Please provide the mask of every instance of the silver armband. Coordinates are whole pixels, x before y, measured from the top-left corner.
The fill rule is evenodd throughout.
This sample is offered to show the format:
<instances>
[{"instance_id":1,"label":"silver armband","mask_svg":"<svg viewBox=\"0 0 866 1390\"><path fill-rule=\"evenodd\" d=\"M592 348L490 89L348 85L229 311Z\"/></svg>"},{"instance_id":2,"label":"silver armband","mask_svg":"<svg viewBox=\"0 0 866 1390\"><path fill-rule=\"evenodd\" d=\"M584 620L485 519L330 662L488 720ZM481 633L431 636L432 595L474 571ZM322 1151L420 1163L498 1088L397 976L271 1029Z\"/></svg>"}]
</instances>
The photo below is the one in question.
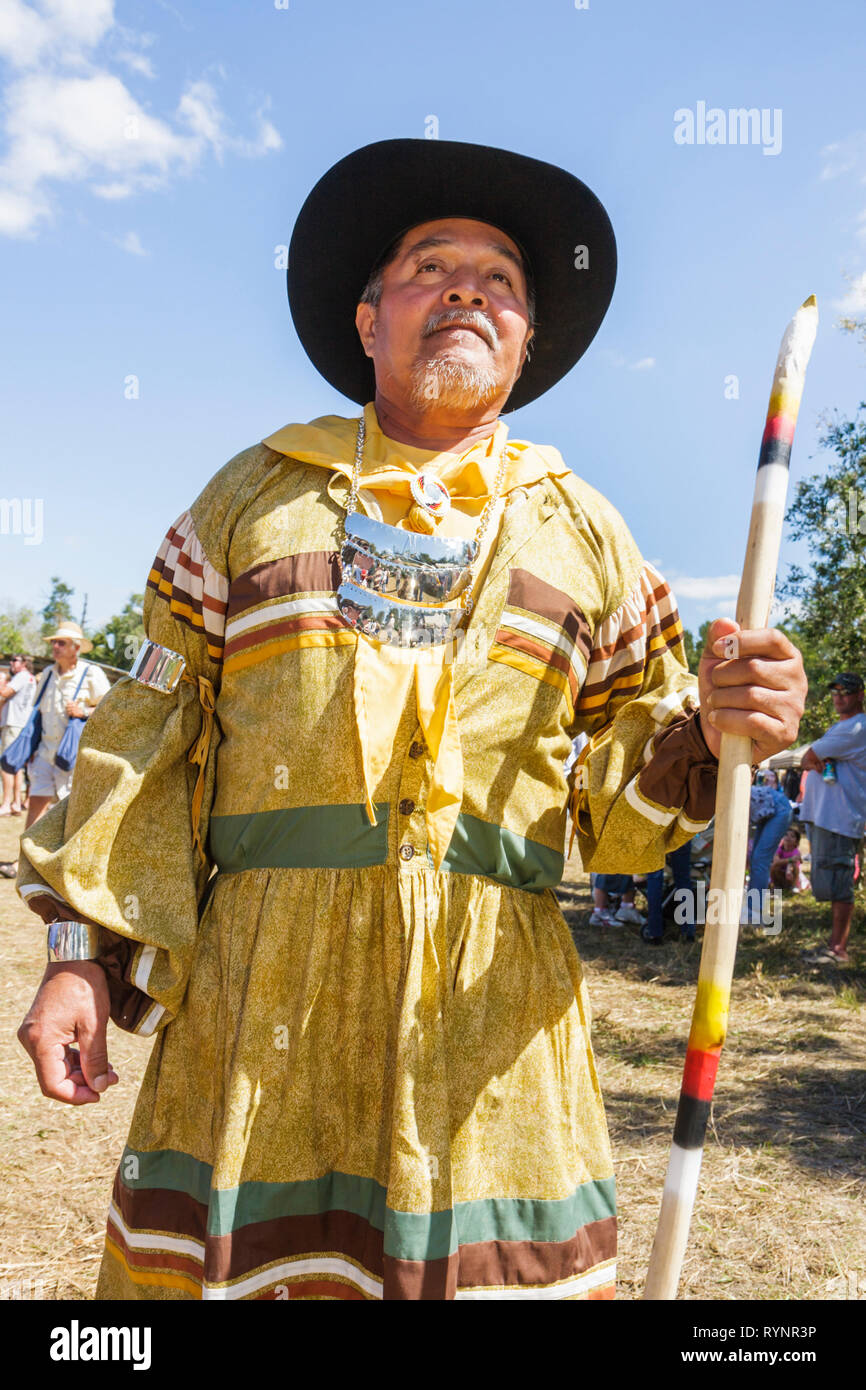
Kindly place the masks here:
<instances>
[{"instance_id":1,"label":"silver armband","mask_svg":"<svg viewBox=\"0 0 866 1390\"><path fill-rule=\"evenodd\" d=\"M183 656L146 638L142 645L130 671L130 676L146 686L162 693L172 693L176 688L186 667L186 662Z\"/></svg>"},{"instance_id":2,"label":"silver armband","mask_svg":"<svg viewBox=\"0 0 866 1390\"><path fill-rule=\"evenodd\" d=\"M47 951L49 963L93 960L98 956L100 947L100 933L97 927L76 921L61 921L50 924L48 928Z\"/></svg>"}]
</instances>

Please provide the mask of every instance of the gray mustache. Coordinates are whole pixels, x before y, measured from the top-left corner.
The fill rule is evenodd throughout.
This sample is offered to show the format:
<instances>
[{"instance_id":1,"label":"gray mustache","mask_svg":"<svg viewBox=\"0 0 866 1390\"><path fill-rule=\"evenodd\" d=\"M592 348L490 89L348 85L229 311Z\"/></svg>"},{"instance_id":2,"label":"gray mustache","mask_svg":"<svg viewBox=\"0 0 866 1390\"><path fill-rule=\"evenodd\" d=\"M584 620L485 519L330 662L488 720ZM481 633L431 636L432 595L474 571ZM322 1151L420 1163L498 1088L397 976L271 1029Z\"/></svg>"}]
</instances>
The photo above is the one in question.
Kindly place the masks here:
<instances>
[{"instance_id":1,"label":"gray mustache","mask_svg":"<svg viewBox=\"0 0 866 1390\"><path fill-rule=\"evenodd\" d=\"M430 316L424 325L421 336L426 339L443 328L456 325L475 329L482 335L490 348L496 350L499 345L499 335L495 326L489 318L480 311L476 310L455 309Z\"/></svg>"}]
</instances>

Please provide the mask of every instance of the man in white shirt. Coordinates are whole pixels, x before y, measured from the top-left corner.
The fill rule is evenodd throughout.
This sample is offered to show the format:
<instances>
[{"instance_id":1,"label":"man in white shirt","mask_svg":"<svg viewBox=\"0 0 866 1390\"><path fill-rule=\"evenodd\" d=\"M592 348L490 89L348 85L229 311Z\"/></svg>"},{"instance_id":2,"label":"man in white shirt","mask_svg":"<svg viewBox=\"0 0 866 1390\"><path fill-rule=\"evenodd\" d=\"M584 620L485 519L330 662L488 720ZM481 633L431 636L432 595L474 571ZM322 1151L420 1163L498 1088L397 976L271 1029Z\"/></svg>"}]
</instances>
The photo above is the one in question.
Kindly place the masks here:
<instances>
[{"instance_id":1,"label":"man in white shirt","mask_svg":"<svg viewBox=\"0 0 866 1390\"><path fill-rule=\"evenodd\" d=\"M65 799L71 789L73 769L65 770L56 765L54 759L70 718L88 718L111 686L101 667L81 661L80 656L93 648L77 624L64 620L56 632L44 639L51 644L54 663L40 678L35 697L43 690L39 705L43 737L29 766L30 794L26 824L27 829L43 815L53 801ZM17 864L4 862L0 867L0 875L13 878L17 872Z\"/></svg>"},{"instance_id":2,"label":"man in white shirt","mask_svg":"<svg viewBox=\"0 0 866 1390\"><path fill-rule=\"evenodd\" d=\"M866 825L866 715L864 711L864 682L857 673L844 672L830 684L838 721L804 753L802 765L805 770L817 774L808 776L799 818L810 825L811 873L813 894L818 901L832 901L832 932L828 948L815 957L844 963L848 961L847 945L853 909L854 860ZM835 779L823 781L824 768L830 760L835 764Z\"/></svg>"},{"instance_id":3,"label":"man in white shirt","mask_svg":"<svg viewBox=\"0 0 866 1390\"><path fill-rule=\"evenodd\" d=\"M0 692L0 752L4 752L19 735L27 721L33 704L36 683L23 655L14 655L10 662L10 677ZM15 774L2 772L3 797L0 806L0 816L20 814L23 788L23 769Z\"/></svg>"}]
</instances>

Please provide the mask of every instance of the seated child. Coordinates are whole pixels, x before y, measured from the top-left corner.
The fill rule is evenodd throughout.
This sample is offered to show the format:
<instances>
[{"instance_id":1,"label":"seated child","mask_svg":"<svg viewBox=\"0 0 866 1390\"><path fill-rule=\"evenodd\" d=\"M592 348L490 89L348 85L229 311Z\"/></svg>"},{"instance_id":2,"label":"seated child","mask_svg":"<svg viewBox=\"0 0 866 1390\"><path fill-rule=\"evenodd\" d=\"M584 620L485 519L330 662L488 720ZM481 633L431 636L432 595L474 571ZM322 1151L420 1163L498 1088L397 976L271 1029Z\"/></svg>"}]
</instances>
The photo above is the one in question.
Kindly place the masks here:
<instances>
[{"instance_id":1,"label":"seated child","mask_svg":"<svg viewBox=\"0 0 866 1390\"><path fill-rule=\"evenodd\" d=\"M770 876L772 885L780 888L791 887L795 893L807 890L809 885L802 875L802 862L799 847L800 831L789 827L777 849L771 865Z\"/></svg>"}]
</instances>

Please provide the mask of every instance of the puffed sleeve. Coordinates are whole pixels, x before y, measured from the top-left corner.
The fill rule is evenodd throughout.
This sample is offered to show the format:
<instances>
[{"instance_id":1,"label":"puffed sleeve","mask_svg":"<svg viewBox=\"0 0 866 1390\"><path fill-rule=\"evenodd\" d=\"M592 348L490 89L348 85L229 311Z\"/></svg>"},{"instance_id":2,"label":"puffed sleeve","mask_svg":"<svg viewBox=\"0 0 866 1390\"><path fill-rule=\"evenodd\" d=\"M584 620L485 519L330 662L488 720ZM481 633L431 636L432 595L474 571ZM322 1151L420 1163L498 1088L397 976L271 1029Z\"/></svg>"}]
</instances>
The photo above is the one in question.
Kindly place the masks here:
<instances>
[{"instance_id":1,"label":"puffed sleeve","mask_svg":"<svg viewBox=\"0 0 866 1390\"><path fill-rule=\"evenodd\" d=\"M662 866L665 855L705 828L713 813L717 767L700 730L697 679L689 673L683 653L683 633L672 591L653 565L638 560L638 572L621 602L600 623L594 635L585 679L576 708L574 733L585 732L590 738L571 774L572 792L571 811L583 865L595 872L649 872Z\"/></svg>"},{"instance_id":2,"label":"puffed sleeve","mask_svg":"<svg viewBox=\"0 0 866 1390\"><path fill-rule=\"evenodd\" d=\"M213 795L219 727L212 710L219 687L228 586L224 560L217 566L200 541L193 513L185 512L171 528L160 547L148 580L143 613L147 638L184 656L185 676L170 695L127 677L118 681L92 711L83 731L70 794L40 819L22 839L18 889L27 904L47 922L72 918L103 927L103 963L108 974L113 1020L130 1031L148 1035L171 1019L182 1001L190 969L202 895L213 867L204 850Z\"/></svg>"}]
</instances>

